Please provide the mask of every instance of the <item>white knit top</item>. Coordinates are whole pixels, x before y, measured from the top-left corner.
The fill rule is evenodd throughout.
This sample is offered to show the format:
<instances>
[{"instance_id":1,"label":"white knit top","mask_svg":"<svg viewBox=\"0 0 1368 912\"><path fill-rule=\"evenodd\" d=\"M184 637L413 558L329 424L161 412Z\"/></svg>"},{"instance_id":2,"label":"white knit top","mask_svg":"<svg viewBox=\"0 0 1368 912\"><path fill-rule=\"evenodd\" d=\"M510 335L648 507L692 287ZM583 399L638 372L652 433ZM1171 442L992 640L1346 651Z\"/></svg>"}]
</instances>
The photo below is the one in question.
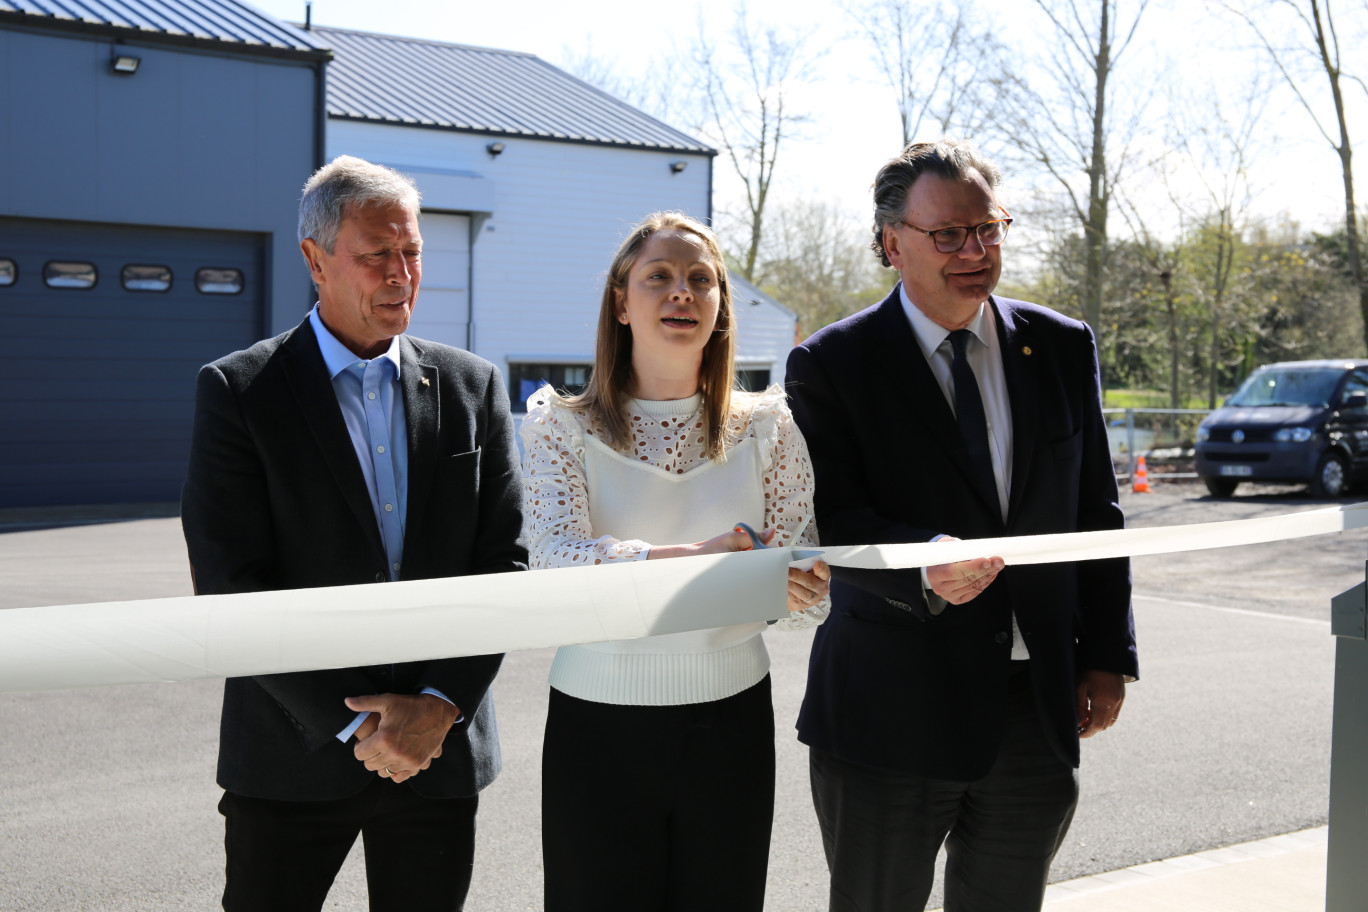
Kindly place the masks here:
<instances>
[{"instance_id":1,"label":"white knit top","mask_svg":"<svg viewBox=\"0 0 1368 912\"><path fill-rule=\"evenodd\" d=\"M630 454L613 450L584 416L564 407L548 386L530 396L520 434L524 445L525 529L533 569L645 559L652 544L676 544L705 540L728 530L738 521L777 529L773 546L817 544L816 528L809 522L795 543L792 537L812 511L812 472L806 447L778 386L759 394L734 394L731 428L736 436L723 461L713 463L705 455L700 396L671 401L632 400L628 406L634 442ZM710 630L559 648L550 673L550 685L569 695L598 702L632 705L674 705L723 699L758 683L768 671L769 659L760 636L765 624L744 624ZM829 599L775 625L791 629L819 624L829 610Z\"/></svg>"}]
</instances>

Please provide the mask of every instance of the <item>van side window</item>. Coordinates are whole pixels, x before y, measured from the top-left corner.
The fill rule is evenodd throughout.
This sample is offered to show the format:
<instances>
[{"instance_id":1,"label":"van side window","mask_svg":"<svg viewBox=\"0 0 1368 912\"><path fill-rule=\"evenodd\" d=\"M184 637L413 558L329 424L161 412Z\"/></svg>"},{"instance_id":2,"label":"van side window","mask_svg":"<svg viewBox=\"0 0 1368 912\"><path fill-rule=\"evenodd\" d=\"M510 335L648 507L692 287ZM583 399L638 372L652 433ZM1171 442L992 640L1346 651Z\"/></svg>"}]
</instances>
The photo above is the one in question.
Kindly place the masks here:
<instances>
[{"instance_id":1,"label":"van side window","mask_svg":"<svg viewBox=\"0 0 1368 912\"><path fill-rule=\"evenodd\" d=\"M1352 371L1346 381L1340 401L1343 402L1347 400L1351 393L1358 391L1368 393L1368 369L1359 368Z\"/></svg>"}]
</instances>

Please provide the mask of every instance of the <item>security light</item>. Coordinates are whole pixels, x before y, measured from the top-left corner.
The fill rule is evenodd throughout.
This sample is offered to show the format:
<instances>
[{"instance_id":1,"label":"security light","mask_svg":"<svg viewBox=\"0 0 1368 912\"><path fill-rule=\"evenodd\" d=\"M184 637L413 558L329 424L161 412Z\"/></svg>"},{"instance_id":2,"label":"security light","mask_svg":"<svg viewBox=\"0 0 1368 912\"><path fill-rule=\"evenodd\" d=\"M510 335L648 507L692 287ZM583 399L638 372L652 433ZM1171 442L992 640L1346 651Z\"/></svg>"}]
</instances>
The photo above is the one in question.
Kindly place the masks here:
<instances>
[{"instance_id":1,"label":"security light","mask_svg":"<svg viewBox=\"0 0 1368 912\"><path fill-rule=\"evenodd\" d=\"M132 75L136 73L140 65L140 57L125 54L111 53L111 68L114 73L124 75Z\"/></svg>"}]
</instances>

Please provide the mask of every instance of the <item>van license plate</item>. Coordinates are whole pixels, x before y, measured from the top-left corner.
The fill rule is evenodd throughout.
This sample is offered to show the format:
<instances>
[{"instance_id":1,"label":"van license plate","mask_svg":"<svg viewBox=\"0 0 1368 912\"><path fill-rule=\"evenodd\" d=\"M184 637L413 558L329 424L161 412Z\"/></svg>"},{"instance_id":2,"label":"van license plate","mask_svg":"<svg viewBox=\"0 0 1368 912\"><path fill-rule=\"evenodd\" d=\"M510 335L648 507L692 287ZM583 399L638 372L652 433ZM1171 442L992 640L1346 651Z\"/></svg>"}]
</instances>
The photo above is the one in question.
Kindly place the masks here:
<instances>
[{"instance_id":1,"label":"van license plate","mask_svg":"<svg viewBox=\"0 0 1368 912\"><path fill-rule=\"evenodd\" d=\"M1219 474L1223 476L1250 477L1253 473L1252 466L1246 465L1222 465Z\"/></svg>"}]
</instances>

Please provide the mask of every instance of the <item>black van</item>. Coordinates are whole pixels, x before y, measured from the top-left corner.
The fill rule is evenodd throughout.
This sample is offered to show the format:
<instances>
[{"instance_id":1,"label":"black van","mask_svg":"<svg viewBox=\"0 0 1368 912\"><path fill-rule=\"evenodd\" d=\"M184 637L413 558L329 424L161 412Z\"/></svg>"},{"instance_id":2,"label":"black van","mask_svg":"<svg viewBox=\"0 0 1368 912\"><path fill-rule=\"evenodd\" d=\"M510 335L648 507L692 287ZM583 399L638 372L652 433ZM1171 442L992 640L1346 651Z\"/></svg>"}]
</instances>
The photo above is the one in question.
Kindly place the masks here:
<instances>
[{"instance_id":1,"label":"black van","mask_svg":"<svg viewBox=\"0 0 1368 912\"><path fill-rule=\"evenodd\" d=\"M1368 361L1323 360L1275 363L1256 369L1222 407L1207 417L1199 427L1196 444L1196 470L1213 496L1229 497L1241 481L1308 483L1314 497L1339 497L1346 493L1350 484L1368 475Z\"/></svg>"}]
</instances>

